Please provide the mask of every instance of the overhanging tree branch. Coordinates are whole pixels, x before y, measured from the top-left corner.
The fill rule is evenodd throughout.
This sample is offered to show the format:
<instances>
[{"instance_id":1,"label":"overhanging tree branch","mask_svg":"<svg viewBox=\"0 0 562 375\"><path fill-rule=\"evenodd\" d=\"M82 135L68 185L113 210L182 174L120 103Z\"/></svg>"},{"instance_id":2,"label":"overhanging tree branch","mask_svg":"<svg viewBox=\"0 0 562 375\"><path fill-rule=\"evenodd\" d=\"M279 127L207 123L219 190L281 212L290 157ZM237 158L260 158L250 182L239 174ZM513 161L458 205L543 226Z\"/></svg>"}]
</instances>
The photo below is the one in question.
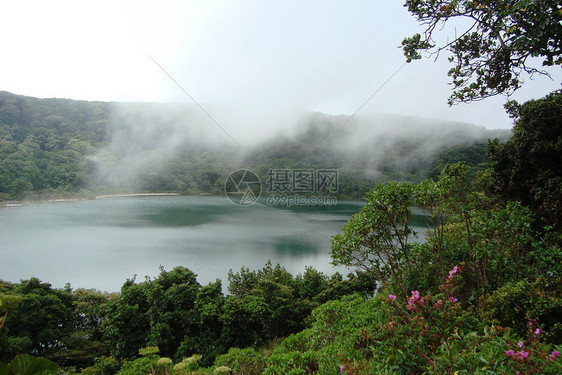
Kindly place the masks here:
<instances>
[{"instance_id":1,"label":"overhanging tree branch","mask_svg":"<svg viewBox=\"0 0 562 375\"><path fill-rule=\"evenodd\" d=\"M449 104L474 101L500 94L510 95L522 85L522 72L530 75L537 74L549 76L548 72L528 65L529 58L543 58L543 66L562 65L562 5L552 0L501 0L497 1L451 0L446 1L426 0L407 0L404 5L418 20L426 28L422 36L418 34L403 40L402 45L407 62L421 58L421 51L437 58L441 52L448 50L451 54L449 60L455 65L448 73L452 79L453 93L449 99ZM456 19L466 19L474 21L459 35L455 35L452 41L448 41L442 45L438 45L433 38L434 33L443 31L445 25Z\"/></svg>"}]
</instances>

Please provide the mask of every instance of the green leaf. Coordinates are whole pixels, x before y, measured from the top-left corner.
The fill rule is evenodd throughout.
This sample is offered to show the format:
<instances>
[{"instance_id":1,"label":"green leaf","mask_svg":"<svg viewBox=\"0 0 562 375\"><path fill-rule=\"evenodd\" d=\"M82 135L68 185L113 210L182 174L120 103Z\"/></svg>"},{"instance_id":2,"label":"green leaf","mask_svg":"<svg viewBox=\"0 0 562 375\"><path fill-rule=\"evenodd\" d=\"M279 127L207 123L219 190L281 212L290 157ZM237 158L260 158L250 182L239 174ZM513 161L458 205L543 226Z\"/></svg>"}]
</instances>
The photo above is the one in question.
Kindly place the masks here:
<instances>
[{"instance_id":1,"label":"green leaf","mask_svg":"<svg viewBox=\"0 0 562 375\"><path fill-rule=\"evenodd\" d=\"M28 354L20 354L13 359L10 365L10 369L12 373L17 374L25 374L25 372L30 365L34 358L34 357Z\"/></svg>"},{"instance_id":2,"label":"green leaf","mask_svg":"<svg viewBox=\"0 0 562 375\"><path fill-rule=\"evenodd\" d=\"M20 354L13 359L9 367L9 373L15 375L25 375L44 374L59 370L59 366L54 362L42 357L34 357L28 354Z\"/></svg>"}]
</instances>

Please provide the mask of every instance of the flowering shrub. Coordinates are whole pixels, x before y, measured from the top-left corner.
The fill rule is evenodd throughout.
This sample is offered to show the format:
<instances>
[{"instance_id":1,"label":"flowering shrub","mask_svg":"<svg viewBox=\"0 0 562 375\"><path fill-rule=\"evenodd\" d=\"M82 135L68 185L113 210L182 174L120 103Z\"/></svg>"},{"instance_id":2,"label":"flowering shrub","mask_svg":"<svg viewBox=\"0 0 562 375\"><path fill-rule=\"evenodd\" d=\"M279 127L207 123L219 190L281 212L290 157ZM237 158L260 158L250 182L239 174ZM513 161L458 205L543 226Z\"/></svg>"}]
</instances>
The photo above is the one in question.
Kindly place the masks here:
<instances>
[{"instance_id":1,"label":"flowering shrub","mask_svg":"<svg viewBox=\"0 0 562 375\"><path fill-rule=\"evenodd\" d=\"M487 373L498 374L510 373L529 374L535 373L550 374L558 373L562 368L562 361L558 360L560 347L553 349L542 341L544 333L541 327L535 322L529 320L527 336L523 338L517 337L508 329L493 326L481 331L477 330L478 324L473 320L470 309L464 308L454 293L461 276L462 266L454 266L440 288L441 294L423 296L418 290L413 290L407 298L403 299L391 293L379 298L384 301L385 322L380 324L374 329L364 329L359 340L354 345L362 351L362 358L343 358L339 372L347 374L367 374L389 372L447 374Z\"/></svg>"}]
</instances>

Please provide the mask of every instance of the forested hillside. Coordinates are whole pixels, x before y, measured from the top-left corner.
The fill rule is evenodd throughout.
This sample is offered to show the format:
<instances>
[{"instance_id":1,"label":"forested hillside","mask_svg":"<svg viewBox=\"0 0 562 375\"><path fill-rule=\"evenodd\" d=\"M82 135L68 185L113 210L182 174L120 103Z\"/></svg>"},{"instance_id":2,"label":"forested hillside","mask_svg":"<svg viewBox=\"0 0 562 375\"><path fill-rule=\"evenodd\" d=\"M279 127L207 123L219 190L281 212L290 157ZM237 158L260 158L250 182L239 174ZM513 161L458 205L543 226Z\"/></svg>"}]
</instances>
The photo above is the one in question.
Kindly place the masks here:
<instances>
[{"instance_id":1,"label":"forested hillside","mask_svg":"<svg viewBox=\"0 0 562 375\"><path fill-rule=\"evenodd\" d=\"M462 160L473 166L486 164L484 145L487 139L498 137L504 141L510 134L506 131L491 131L473 125L390 115L367 114L348 121L348 117L314 113L303 115L294 132L286 132L284 136L247 145L245 153L227 139L217 140L210 136L208 129L216 126L193 106L176 104L91 102L60 99L41 99L0 92L0 199L19 199L50 195L91 197L97 194L143 192L172 192L184 194L223 192L224 179L236 168L250 168L264 178L269 168L338 168L340 180L340 197L359 198L377 182L394 181L418 182L427 177L437 175L445 162Z\"/></svg>"},{"instance_id":2,"label":"forested hillside","mask_svg":"<svg viewBox=\"0 0 562 375\"><path fill-rule=\"evenodd\" d=\"M58 99L45 100L14 95L6 92L0 92L0 194L5 198L22 198L26 192L52 190L76 192L86 185L93 167L86 157L106 142L107 124L110 108L108 103L75 101Z\"/></svg>"}]
</instances>

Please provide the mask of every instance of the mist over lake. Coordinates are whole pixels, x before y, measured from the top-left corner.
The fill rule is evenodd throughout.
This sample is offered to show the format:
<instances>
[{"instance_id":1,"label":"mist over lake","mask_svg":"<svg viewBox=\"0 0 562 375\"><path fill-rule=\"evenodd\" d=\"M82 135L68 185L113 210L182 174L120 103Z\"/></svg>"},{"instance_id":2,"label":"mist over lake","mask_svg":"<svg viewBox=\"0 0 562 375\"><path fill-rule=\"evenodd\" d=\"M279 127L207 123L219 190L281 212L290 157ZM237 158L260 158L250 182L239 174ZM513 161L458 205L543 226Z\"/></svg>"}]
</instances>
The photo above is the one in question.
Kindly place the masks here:
<instances>
[{"instance_id":1,"label":"mist over lake","mask_svg":"<svg viewBox=\"0 0 562 375\"><path fill-rule=\"evenodd\" d=\"M68 282L75 288L83 287L116 292L125 281L135 275L142 281L145 275L157 276L159 264L169 270L176 266L186 266L198 275L198 280L202 285L220 278L225 280L229 269L237 271L243 266L253 269L261 268L270 258L273 263L279 262L293 274L303 272L306 265L327 273L340 272L346 274L348 270L330 265L329 251L331 236L339 232L349 217L360 209L362 202L341 202L334 206L301 206L294 209L280 209L257 203L249 207L236 206L223 197L168 196L164 197L127 197L109 198L87 201L42 203L16 207L7 207L0 210L0 249L2 260L0 279L14 282L32 277L37 277L58 287L62 287Z\"/></svg>"}]
</instances>

